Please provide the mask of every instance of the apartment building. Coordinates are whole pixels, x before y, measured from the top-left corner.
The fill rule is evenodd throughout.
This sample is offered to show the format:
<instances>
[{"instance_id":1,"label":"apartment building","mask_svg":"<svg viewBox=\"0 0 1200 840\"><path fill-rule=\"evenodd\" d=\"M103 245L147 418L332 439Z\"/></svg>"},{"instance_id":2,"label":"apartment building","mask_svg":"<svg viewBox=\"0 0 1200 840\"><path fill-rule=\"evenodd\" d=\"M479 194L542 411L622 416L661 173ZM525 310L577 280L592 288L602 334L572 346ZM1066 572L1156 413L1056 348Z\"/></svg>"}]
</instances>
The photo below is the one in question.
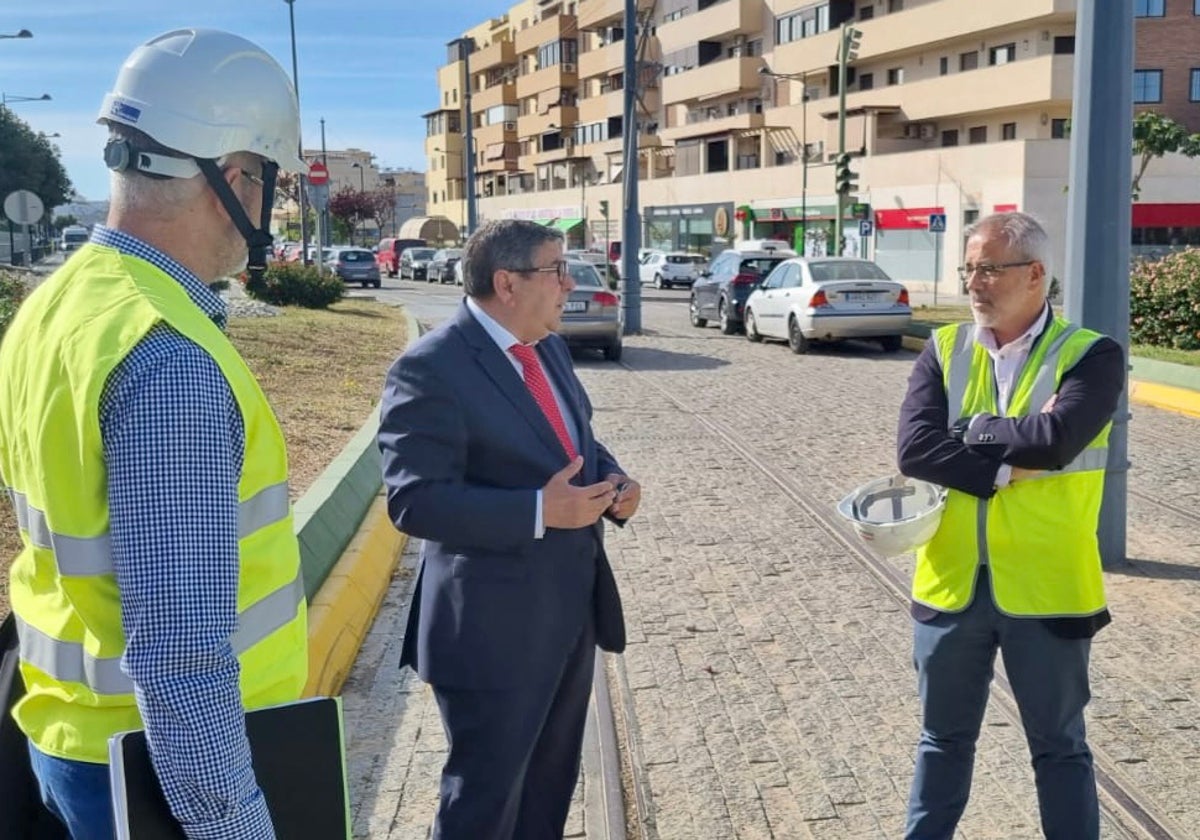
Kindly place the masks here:
<instances>
[{"instance_id":1,"label":"apartment building","mask_svg":"<svg viewBox=\"0 0 1200 840\"><path fill-rule=\"evenodd\" d=\"M637 158L645 246L714 253L742 238L780 238L811 254L832 253L836 203L832 162L839 151L837 49L841 24L852 23L863 35L847 80L846 150L854 155L859 189L844 209L845 253L867 255L910 284L955 293L965 225L993 211L1022 208L1041 216L1057 246L1050 273L1063 271L1076 0L648 0L639 4L646 22L636 33L623 31L623 0L527 0L452 41L447 64L438 70L440 107L426 116L431 212L463 224L465 119L472 120L479 219L518 217L542 220L565 231L574 246L619 237L625 130L622 119L624 38L637 38L638 71ZM1147 174L1135 218L1143 244L1200 242L1196 161L1156 160ZM1186 39L1171 43L1151 37L1138 54L1138 70L1162 70L1161 105L1178 119L1192 120L1195 79ZM1200 0L1125 0L1136 4L1139 26L1194 27ZM930 218L945 216L946 233L930 231ZM607 201L612 218L601 218L600 201Z\"/></svg>"}]
</instances>

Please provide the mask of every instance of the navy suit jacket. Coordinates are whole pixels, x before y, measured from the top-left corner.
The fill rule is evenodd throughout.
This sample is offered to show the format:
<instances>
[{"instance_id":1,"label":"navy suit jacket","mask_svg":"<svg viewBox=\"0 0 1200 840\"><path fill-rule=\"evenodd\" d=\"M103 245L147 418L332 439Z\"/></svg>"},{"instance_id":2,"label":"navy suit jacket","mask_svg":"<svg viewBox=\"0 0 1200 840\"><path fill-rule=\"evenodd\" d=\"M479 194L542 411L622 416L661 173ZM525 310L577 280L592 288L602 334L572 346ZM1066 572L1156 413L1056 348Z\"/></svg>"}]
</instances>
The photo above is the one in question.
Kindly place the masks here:
<instances>
[{"instance_id":1,"label":"navy suit jacket","mask_svg":"<svg viewBox=\"0 0 1200 840\"><path fill-rule=\"evenodd\" d=\"M1052 411L1013 418L985 415L972 425L969 436L960 441L950 436L949 425L960 418L950 418L942 370L931 338L915 364L900 412L898 436L898 463L901 473L986 499L995 494L994 482L1001 464L1037 470L1060 470L1082 452L1113 416L1125 384L1125 356L1119 344L1104 336L1096 341L1076 364L1064 373ZM1099 616L1084 618L1044 619L1060 636L1089 636L1109 621L1107 610ZM913 604L913 616L925 620L935 611ZM1036 352L1036 341L1029 354Z\"/></svg>"},{"instance_id":2,"label":"navy suit jacket","mask_svg":"<svg viewBox=\"0 0 1200 840\"><path fill-rule=\"evenodd\" d=\"M414 667L425 681L445 687L492 689L514 687L548 668L562 668L586 621L594 619L598 646L619 653L625 646L623 615L615 580L603 548L603 522L580 529L546 528L542 539L534 539L536 492L569 463L561 444L511 362L463 303L455 317L418 340L390 369L383 394L379 439L390 516L398 529L425 541L400 664ZM614 457L594 438L590 425L593 407L574 372L566 344L554 334L536 344L539 357L568 406L579 435L579 453L585 458L580 481L589 485L612 473L623 474Z\"/></svg>"}]
</instances>

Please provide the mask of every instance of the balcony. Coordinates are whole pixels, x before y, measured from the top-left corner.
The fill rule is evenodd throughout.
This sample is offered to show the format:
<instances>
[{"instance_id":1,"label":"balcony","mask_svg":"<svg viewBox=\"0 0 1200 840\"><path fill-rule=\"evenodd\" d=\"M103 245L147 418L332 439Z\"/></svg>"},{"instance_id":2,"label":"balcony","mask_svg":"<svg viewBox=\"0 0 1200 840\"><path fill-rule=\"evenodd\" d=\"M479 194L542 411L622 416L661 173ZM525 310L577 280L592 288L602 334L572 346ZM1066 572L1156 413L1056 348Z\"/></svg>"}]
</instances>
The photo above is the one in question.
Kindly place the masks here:
<instances>
[{"instance_id":1,"label":"balcony","mask_svg":"<svg viewBox=\"0 0 1200 840\"><path fill-rule=\"evenodd\" d=\"M582 79L603 75L609 75L618 71L623 71L624 63L624 42L620 41L579 55L578 77Z\"/></svg>"},{"instance_id":2,"label":"balcony","mask_svg":"<svg viewBox=\"0 0 1200 840\"><path fill-rule=\"evenodd\" d=\"M624 18L625 5L624 0L581 0L578 9L578 25L581 30L589 30L612 26L622 26ZM654 0L638 0L638 11L648 11L653 4Z\"/></svg>"},{"instance_id":3,"label":"balcony","mask_svg":"<svg viewBox=\"0 0 1200 840\"><path fill-rule=\"evenodd\" d=\"M534 50L546 43L564 38L577 38L577 18L573 15L560 15L551 16L536 24L517 33L515 42L516 54L520 55Z\"/></svg>"},{"instance_id":4,"label":"balcony","mask_svg":"<svg viewBox=\"0 0 1200 840\"><path fill-rule=\"evenodd\" d=\"M618 90L580 100L579 105L578 121L583 124L587 124L604 121L611 117L622 116L624 104L624 91Z\"/></svg>"},{"instance_id":5,"label":"balcony","mask_svg":"<svg viewBox=\"0 0 1200 840\"><path fill-rule=\"evenodd\" d=\"M471 55L471 67L472 73L484 71L497 67L516 64L516 54L514 42L508 39L494 42L488 46L481 49Z\"/></svg>"},{"instance_id":6,"label":"balcony","mask_svg":"<svg viewBox=\"0 0 1200 840\"><path fill-rule=\"evenodd\" d=\"M760 113L743 113L735 115L701 120L690 121L683 125L670 127L660 130L660 136L665 140L672 141L687 138L714 135L760 128L766 124L764 115Z\"/></svg>"},{"instance_id":7,"label":"balcony","mask_svg":"<svg viewBox=\"0 0 1200 840\"><path fill-rule=\"evenodd\" d=\"M516 83L504 83L489 87L483 90L473 93L471 106L474 113L483 112L492 107L500 105L516 105L518 100Z\"/></svg>"},{"instance_id":8,"label":"balcony","mask_svg":"<svg viewBox=\"0 0 1200 840\"><path fill-rule=\"evenodd\" d=\"M537 95L546 90L565 87L572 88L578 84L577 64L559 63L533 72L518 78L516 85L518 99Z\"/></svg>"},{"instance_id":9,"label":"balcony","mask_svg":"<svg viewBox=\"0 0 1200 840\"><path fill-rule=\"evenodd\" d=\"M762 84L758 70L762 65L762 59L757 57L744 57L717 61L679 74L662 78L662 102L667 105L692 102L744 92L759 92Z\"/></svg>"},{"instance_id":10,"label":"balcony","mask_svg":"<svg viewBox=\"0 0 1200 840\"><path fill-rule=\"evenodd\" d=\"M740 33L760 35L763 29L762 10L763 0L721 0L708 8L662 24L657 27L657 34L663 53L667 54L695 45L701 41L716 41Z\"/></svg>"},{"instance_id":11,"label":"balcony","mask_svg":"<svg viewBox=\"0 0 1200 840\"><path fill-rule=\"evenodd\" d=\"M1015 27L1033 28L1038 26L1073 21L1077 4L1076 0L1006 0L1002 2L980 2L976 0L943 0L867 21L855 21L853 25L863 33L858 54L859 63L895 53L916 50L928 51L933 44L944 44L945 54L953 56L988 41L991 33ZM775 47L771 56L771 67L778 72L793 73L825 69L837 54L839 33L835 30ZM664 28L660 27L660 40Z\"/></svg>"},{"instance_id":12,"label":"balcony","mask_svg":"<svg viewBox=\"0 0 1200 840\"><path fill-rule=\"evenodd\" d=\"M882 89L847 93L847 109L871 105L900 105L904 121L911 122L935 121L942 118L1026 108L1052 102L1069 103L1072 95L1074 57L1070 55L1044 56L997 65ZM812 105L825 116L837 116L837 97L829 97Z\"/></svg>"},{"instance_id":13,"label":"balcony","mask_svg":"<svg viewBox=\"0 0 1200 840\"><path fill-rule=\"evenodd\" d=\"M474 129L473 136L476 149L484 149L494 144L509 141L517 141L517 125L515 121L509 121L484 126Z\"/></svg>"},{"instance_id":14,"label":"balcony","mask_svg":"<svg viewBox=\"0 0 1200 840\"><path fill-rule=\"evenodd\" d=\"M550 108L546 114L532 114L521 116L518 120L517 128L519 137L527 138L560 128L570 129L576 124L578 117L578 109L574 107L561 107L557 106Z\"/></svg>"}]
</instances>

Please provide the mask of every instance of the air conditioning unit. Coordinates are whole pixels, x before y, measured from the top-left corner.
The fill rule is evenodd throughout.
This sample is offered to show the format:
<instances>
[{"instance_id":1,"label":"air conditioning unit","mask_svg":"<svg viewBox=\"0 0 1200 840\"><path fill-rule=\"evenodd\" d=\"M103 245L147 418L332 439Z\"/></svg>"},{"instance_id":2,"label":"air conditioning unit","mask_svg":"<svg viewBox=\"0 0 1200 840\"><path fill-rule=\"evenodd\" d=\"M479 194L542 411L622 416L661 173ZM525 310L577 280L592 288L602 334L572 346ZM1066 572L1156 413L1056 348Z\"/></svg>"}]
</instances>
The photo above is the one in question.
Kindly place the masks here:
<instances>
[{"instance_id":1,"label":"air conditioning unit","mask_svg":"<svg viewBox=\"0 0 1200 840\"><path fill-rule=\"evenodd\" d=\"M920 137L920 133L921 125L917 123L909 123L904 125L904 137L910 139L916 139Z\"/></svg>"},{"instance_id":2,"label":"air conditioning unit","mask_svg":"<svg viewBox=\"0 0 1200 840\"><path fill-rule=\"evenodd\" d=\"M933 124L920 124L920 139L933 139L936 135L936 126Z\"/></svg>"},{"instance_id":3,"label":"air conditioning unit","mask_svg":"<svg viewBox=\"0 0 1200 840\"><path fill-rule=\"evenodd\" d=\"M503 124L503 131L517 131L517 123L514 121L505 121Z\"/></svg>"},{"instance_id":4,"label":"air conditioning unit","mask_svg":"<svg viewBox=\"0 0 1200 840\"><path fill-rule=\"evenodd\" d=\"M563 74L575 74L577 70L575 63L564 63L561 65Z\"/></svg>"}]
</instances>

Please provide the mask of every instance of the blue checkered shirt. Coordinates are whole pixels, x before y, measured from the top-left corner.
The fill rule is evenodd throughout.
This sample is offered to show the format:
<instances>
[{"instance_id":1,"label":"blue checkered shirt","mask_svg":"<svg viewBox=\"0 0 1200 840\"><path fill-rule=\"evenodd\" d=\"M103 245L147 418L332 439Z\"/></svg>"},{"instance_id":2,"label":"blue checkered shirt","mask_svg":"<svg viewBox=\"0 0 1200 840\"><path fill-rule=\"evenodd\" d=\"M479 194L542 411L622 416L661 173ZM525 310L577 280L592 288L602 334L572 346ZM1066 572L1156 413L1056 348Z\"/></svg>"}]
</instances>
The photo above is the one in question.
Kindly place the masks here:
<instances>
[{"instance_id":1,"label":"blue checkered shirt","mask_svg":"<svg viewBox=\"0 0 1200 840\"><path fill-rule=\"evenodd\" d=\"M150 330L110 375L101 394L99 415L108 479L110 534L126 640L123 668L135 684L136 700L145 725L155 768L171 809L190 840L266 840L275 836L266 804L254 776L244 727L238 663L229 643L237 624L238 554L238 485L245 445L243 420L227 381L211 356L171 327L161 323ZM225 327L225 302L187 269L143 240L98 225L91 242L147 261L180 283L196 306L221 327Z\"/></svg>"}]
</instances>

